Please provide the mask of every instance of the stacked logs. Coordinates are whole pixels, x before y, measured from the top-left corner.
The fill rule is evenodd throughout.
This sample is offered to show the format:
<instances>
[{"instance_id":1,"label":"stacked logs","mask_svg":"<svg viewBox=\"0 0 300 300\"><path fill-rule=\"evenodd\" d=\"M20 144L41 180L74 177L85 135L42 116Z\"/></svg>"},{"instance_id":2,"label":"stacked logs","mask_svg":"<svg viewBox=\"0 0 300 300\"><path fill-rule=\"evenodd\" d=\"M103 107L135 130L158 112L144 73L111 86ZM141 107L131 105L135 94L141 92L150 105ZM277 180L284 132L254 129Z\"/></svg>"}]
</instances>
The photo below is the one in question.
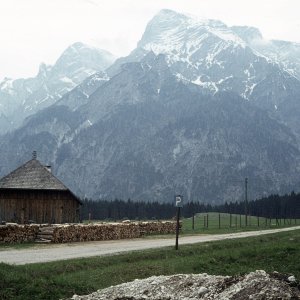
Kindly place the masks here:
<instances>
[{"instance_id":1,"label":"stacked logs","mask_svg":"<svg viewBox=\"0 0 300 300\"><path fill-rule=\"evenodd\" d=\"M141 233L144 234L143 233L147 235L156 234L174 234L176 229L176 222L170 221L163 221L161 222L142 222L138 223L140 230Z\"/></svg>"},{"instance_id":2,"label":"stacked logs","mask_svg":"<svg viewBox=\"0 0 300 300\"><path fill-rule=\"evenodd\" d=\"M15 243L32 242L34 241L36 237L39 230L39 225L25 225L11 224L7 224L5 225L0 225L0 243Z\"/></svg>"},{"instance_id":3,"label":"stacked logs","mask_svg":"<svg viewBox=\"0 0 300 300\"><path fill-rule=\"evenodd\" d=\"M87 241L113 240L128 238L136 238L140 236L139 232L138 227L131 224L125 224L105 223L103 224L98 224L80 225L82 224L74 225L67 225L54 228L53 239L54 243L78 242Z\"/></svg>"},{"instance_id":4,"label":"stacked logs","mask_svg":"<svg viewBox=\"0 0 300 300\"><path fill-rule=\"evenodd\" d=\"M172 221L135 222L126 221L121 223L106 223L84 224L57 224L53 225L45 224L40 224L22 225L14 224L0 225L0 243L18 243L39 241L44 240L46 234L49 242L58 243L93 241L110 240L127 239L138 238L145 235L158 234L166 234L175 233L176 226L176 222Z\"/></svg>"},{"instance_id":5,"label":"stacked logs","mask_svg":"<svg viewBox=\"0 0 300 300\"><path fill-rule=\"evenodd\" d=\"M86 225L78 224L59 226L54 229L53 237L52 241L56 243L77 242L88 241L113 240L138 238L144 235L153 234L162 234L175 233L175 229L176 223L169 221L162 222L150 222L106 223L90 224Z\"/></svg>"}]
</instances>

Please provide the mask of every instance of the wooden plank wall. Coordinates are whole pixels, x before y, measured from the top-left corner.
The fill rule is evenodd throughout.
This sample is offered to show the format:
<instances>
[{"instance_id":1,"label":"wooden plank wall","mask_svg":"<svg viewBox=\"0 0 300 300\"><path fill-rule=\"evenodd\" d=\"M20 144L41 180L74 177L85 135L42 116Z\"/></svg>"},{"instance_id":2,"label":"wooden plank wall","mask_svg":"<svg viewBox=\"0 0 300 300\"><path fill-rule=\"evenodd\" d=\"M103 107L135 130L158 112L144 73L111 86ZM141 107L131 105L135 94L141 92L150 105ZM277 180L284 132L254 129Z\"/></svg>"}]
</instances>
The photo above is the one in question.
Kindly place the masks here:
<instances>
[{"instance_id":1,"label":"wooden plank wall","mask_svg":"<svg viewBox=\"0 0 300 300\"><path fill-rule=\"evenodd\" d=\"M68 191L50 191L28 190L0 190L0 221L13 222L21 224L27 223L31 221L38 223L47 223L51 224L58 223L74 223L79 222L79 203L75 197Z\"/></svg>"}]
</instances>

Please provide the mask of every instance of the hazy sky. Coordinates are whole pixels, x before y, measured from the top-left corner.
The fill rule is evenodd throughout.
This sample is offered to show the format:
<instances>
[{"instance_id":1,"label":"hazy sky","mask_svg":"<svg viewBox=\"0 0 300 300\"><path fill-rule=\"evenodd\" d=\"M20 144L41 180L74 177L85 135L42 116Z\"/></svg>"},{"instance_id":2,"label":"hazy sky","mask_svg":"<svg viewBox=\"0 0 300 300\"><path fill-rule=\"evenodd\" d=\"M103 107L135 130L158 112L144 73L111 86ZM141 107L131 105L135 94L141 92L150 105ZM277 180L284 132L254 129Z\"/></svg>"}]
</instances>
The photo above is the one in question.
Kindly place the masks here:
<instances>
[{"instance_id":1,"label":"hazy sky","mask_svg":"<svg viewBox=\"0 0 300 300\"><path fill-rule=\"evenodd\" d=\"M53 64L65 48L75 42L80 41L109 51L118 56L124 56L134 49L144 30L147 23L160 9L167 8L200 16L205 18L218 19L229 25L249 25L258 27L266 38L290 40L300 42L300 0L151 0L0 0L0 36L1 40L0 53L0 81L4 77L10 77L14 78L35 76L38 70L38 66L42 62Z\"/></svg>"}]
</instances>

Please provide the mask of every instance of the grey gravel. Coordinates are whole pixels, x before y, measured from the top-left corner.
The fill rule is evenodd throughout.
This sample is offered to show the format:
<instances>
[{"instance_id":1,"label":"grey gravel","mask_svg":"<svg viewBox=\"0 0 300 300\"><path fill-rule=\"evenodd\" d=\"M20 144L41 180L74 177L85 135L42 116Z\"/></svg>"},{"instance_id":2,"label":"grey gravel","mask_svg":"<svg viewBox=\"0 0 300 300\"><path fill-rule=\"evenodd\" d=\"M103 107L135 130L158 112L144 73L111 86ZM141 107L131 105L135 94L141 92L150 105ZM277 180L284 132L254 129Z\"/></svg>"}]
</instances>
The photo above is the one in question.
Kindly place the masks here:
<instances>
[{"instance_id":1,"label":"grey gravel","mask_svg":"<svg viewBox=\"0 0 300 300\"><path fill-rule=\"evenodd\" d=\"M155 276L141 280L137 280L100 290L89 295L81 296L75 295L70 299L75 300L149 300L173 300L220 299L225 300L234 299L236 300L249 299L261 300L266 299L300 299L300 295L299 286L290 286L283 274L280 279L277 272L275 277L262 270L250 273L246 275L237 277L209 275L205 273L201 274L181 274L169 276Z\"/></svg>"}]
</instances>

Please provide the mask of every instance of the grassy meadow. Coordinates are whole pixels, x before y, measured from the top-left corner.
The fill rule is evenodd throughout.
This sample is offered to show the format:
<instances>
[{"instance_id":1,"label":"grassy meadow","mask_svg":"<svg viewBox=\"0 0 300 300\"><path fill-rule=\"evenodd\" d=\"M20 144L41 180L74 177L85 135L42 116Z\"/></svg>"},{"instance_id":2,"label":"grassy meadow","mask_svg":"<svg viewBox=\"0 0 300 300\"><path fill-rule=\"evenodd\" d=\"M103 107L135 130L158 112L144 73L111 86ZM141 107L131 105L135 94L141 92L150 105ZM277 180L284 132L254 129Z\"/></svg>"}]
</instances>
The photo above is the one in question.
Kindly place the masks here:
<instances>
[{"instance_id":1,"label":"grassy meadow","mask_svg":"<svg viewBox=\"0 0 300 300\"><path fill-rule=\"evenodd\" d=\"M263 269L270 272L275 271L286 273L291 273L300 279L300 230L256 237L205 243L201 244L180 246L178 252L172 247L153 250L141 251L112 256L98 257L19 266L12 266L0 263L0 299L4 300L13 299L19 300L34 299L58 299L70 297L74 294L87 294L99 289L140 278L144 278L154 275L166 275L178 273L204 273L226 275L236 275L259 269Z\"/></svg>"},{"instance_id":2,"label":"grassy meadow","mask_svg":"<svg viewBox=\"0 0 300 300\"><path fill-rule=\"evenodd\" d=\"M272 219L261 217L251 216L247 216L247 227L246 224L245 215L232 214L211 212L209 213L199 213L195 215L194 220L194 230L193 227L193 218L188 218L182 219L182 234L214 234L229 233L247 231L281 228L300 225L300 219Z\"/></svg>"}]
</instances>

